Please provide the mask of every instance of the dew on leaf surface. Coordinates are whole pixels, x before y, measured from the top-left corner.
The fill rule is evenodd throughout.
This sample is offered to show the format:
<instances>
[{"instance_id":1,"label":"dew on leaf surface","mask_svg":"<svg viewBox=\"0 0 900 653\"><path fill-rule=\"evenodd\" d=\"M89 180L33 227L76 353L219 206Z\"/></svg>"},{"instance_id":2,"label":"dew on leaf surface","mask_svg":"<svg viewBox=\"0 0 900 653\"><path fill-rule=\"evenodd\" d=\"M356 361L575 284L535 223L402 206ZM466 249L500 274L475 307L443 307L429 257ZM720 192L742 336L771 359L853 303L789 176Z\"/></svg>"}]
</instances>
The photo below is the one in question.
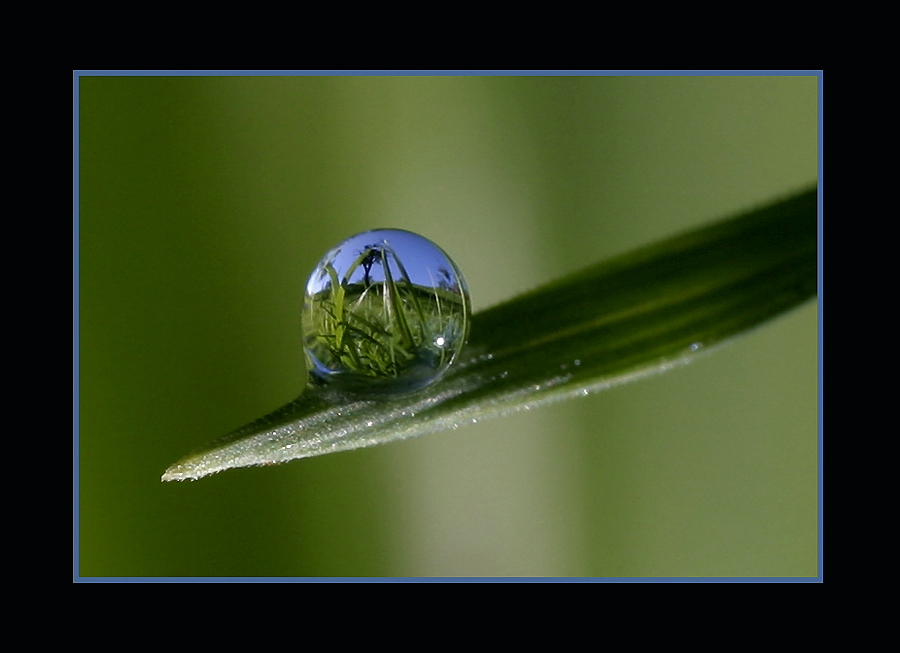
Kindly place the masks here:
<instances>
[{"instance_id":1,"label":"dew on leaf surface","mask_svg":"<svg viewBox=\"0 0 900 653\"><path fill-rule=\"evenodd\" d=\"M303 313L304 348L312 383L351 392L380 395L411 392L426 387L441 377L456 359L467 338L470 321L470 299L462 274L448 255L430 240L408 231L385 229L356 234L330 250L314 269L307 283Z\"/></svg>"}]
</instances>

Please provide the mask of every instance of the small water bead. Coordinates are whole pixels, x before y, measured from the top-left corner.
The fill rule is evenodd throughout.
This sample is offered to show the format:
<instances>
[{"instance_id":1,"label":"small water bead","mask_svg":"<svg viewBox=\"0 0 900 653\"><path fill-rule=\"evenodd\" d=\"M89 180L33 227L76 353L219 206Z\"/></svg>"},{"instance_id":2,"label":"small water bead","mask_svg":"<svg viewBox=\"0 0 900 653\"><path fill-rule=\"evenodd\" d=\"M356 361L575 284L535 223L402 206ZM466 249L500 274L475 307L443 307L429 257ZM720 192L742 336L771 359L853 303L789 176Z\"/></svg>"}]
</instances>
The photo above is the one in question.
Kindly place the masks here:
<instances>
[{"instance_id":1,"label":"small water bead","mask_svg":"<svg viewBox=\"0 0 900 653\"><path fill-rule=\"evenodd\" d=\"M328 252L312 272L307 284L303 315L304 347L312 382L362 394L383 395L410 392L426 387L441 377L456 359L467 338L470 321L470 300L465 282L455 263L436 245L426 238L408 231L384 229L366 232L349 238Z\"/></svg>"}]
</instances>

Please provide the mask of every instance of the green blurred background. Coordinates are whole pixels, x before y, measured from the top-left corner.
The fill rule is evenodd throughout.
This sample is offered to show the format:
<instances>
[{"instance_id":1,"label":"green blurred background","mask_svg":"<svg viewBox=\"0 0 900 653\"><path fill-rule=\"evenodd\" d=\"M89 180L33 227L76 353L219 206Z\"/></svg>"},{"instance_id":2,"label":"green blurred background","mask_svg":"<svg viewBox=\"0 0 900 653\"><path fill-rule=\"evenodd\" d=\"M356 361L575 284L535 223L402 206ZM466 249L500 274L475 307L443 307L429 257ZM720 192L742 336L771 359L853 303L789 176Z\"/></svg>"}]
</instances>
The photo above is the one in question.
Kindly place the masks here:
<instances>
[{"instance_id":1,"label":"green blurred background","mask_svg":"<svg viewBox=\"0 0 900 653\"><path fill-rule=\"evenodd\" d=\"M817 305L813 301L691 366L604 393L415 440L272 467L234 470L193 483L160 483L161 472L182 455L295 398L305 383L299 321L305 279L324 251L351 234L377 227L399 227L426 235L451 254L467 277L476 311L585 265L771 200L817 181L817 78L808 77L97 77L80 78L80 520L80 574L96 576L815 576L817 571Z\"/></svg>"}]
</instances>

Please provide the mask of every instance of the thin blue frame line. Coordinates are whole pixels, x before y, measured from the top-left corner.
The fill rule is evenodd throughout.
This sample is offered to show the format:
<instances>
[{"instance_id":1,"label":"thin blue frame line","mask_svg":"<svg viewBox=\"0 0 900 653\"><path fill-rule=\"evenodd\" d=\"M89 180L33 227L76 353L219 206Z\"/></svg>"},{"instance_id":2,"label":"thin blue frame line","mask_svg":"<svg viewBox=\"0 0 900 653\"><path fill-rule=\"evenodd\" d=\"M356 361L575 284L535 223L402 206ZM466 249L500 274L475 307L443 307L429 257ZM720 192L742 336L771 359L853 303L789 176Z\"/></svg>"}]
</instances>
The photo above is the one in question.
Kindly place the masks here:
<instances>
[{"instance_id":1,"label":"thin blue frame line","mask_svg":"<svg viewBox=\"0 0 900 653\"><path fill-rule=\"evenodd\" d=\"M820 70L818 77L818 171L817 196L818 219L817 252L818 274L817 286L818 308L818 466L818 576L821 581L823 577L823 431L823 273L823 142L823 76Z\"/></svg>"},{"instance_id":2,"label":"thin blue frame line","mask_svg":"<svg viewBox=\"0 0 900 653\"><path fill-rule=\"evenodd\" d=\"M423 577L296 577L145 577L130 578L109 577L97 577L93 578L77 578L78 582L93 583L123 583L127 582L152 583L188 582L197 583L445 583L793 583L798 582L805 583L820 582L817 577L723 577L719 578L699 577L602 577L598 578L586 577Z\"/></svg>"},{"instance_id":3,"label":"thin blue frame line","mask_svg":"<svg viewBox=\"0 0 900 653\"><path fill-rule=\"evenodd\" d=\"M398 76L564 76L817 76L821 79L822 70L344 70L335 70L95 70L73 71L76 78L82 76L328 76L385 76L389 75Z\"/></svg>"},{"instance_id":4,"label":"thin blue frame line","mask_svg":"<svg viewBox=\"0 0 900 653\"><path fill-rule=\"evenodd\" d=\"M817 238L818 360L818 558L817 577L640 578L346 578L199 578L187 577L165 578L80 578L80 533L79 522L80 506L79 483L79 363L79 202L80 198L79 149L79 80L81 76L142 75L177 75L190 76L209 74L225 76L231 74L251 75L282 74L391 74L387 72L356 71L73 71L73 283L73 576L76 582L624 582L635 583L660 582L823 582L823 282L823 71L732 71L727 73L735 76L756 74L813 75L818 76L818 159L817 208L818 234ZM534 73L566 75L589 74L673 75L704 74L723 74L723 71L525 71L478 71L479 74L514 74L525 75ZM442 74L468 74L463 71L454 72L438 71ZM400 74L416 74L417 71L404 71Z\"/></svg>"},{"instance_id":5,"label":"thin blue frame line","mask_svg":"<svg viewBox=\"0 0 900 653\"><path fill-rule=\"evenodd\" d=\"M77 579L80 574L80 481L79 463L80 437L80 354L79 345L80 331L79 327L80 309L80 261L79 252L80 238L79 234L80 180L79 162L80 158L79 140L80 136L80 98L79 79L76 75L73 86L73 574Z\"/></svg>"}]
</instances>

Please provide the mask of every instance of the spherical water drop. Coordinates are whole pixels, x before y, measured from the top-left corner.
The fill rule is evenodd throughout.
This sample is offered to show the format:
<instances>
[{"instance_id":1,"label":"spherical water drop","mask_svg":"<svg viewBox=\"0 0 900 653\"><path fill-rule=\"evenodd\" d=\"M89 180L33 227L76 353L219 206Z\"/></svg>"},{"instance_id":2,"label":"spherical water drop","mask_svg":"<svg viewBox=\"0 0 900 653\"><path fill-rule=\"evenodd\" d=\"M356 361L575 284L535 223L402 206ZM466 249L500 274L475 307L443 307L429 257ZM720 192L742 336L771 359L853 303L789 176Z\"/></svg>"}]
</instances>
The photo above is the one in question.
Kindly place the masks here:
<instances>
[{"instance_id":1,"label":"spherical water drop","mask_svg":"<svg viewBox=\"0 0 900 653\"><path fill-rule=\"evenodd\" d=\"M307 284L303 314L304 347L312 383L359 393L380 395L410 392L423 388L440 378L456 359L467 338L470 321L470 300L465 282L455 263L436 245L422 236L403 230L375 230L353 236L328 252L312 273Z\"/></svg>"}]
</instances>

